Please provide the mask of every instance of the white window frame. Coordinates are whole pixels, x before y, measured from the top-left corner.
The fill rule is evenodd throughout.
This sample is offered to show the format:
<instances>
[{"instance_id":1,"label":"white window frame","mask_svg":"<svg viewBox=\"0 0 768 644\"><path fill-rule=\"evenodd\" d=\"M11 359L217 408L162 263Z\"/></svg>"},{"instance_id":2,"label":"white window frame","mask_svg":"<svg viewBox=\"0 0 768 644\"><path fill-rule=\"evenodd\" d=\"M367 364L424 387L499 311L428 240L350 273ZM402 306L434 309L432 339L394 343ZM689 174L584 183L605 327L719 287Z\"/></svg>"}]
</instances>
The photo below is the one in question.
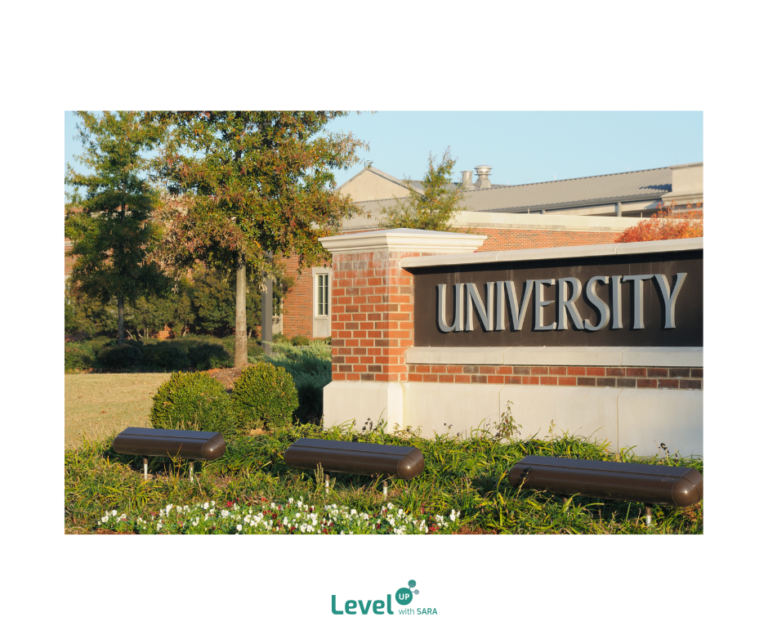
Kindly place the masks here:
<instances>
[{"instance_id":1,"label":"white window frame","mask_svg":"<svg viewBox=\"0 0 768 644\"><path fill-rule=\"evenodd\" d=\"M319 267L317 268L312 268L312 297L313 337L330 337L331 333L331 296L332 268ZM319 282L318 277L321 275L327 275L327 289L326 293L327 299L327 310L325 315L319 315Z\"/></svg>"}]
</instances>

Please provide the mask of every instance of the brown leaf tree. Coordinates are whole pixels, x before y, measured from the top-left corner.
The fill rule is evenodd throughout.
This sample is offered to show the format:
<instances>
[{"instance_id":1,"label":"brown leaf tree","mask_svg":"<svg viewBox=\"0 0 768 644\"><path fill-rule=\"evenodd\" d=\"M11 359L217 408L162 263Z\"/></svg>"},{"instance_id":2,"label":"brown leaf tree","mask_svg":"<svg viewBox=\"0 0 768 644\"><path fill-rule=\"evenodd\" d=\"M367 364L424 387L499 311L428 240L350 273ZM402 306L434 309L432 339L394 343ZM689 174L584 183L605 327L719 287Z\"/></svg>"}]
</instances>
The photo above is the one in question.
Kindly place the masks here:
<instances>
[{"instance_id":1,"label":"brown leaf tree","mask_svg":"<svg viewBox=\"0 0 768 644\"><path fill-rule=\"evenodd\" d=\"M272 112L264 111L191 111L187 112L156 112L147 115L147 120L164 126L166 138L154 164L155 176L163 182L171 197L163 211L166 234L163 259L168 266L188 266L197 262L236 272L236 323L235 368L247 364L246 295L246 272L257 275L273 273L274 262L291 254L298 255L300 266L325 260L326 255L318 239L337 231L342 220L356 212L350 198L337 194L333 170L347 168L358 161L356 151L363 143L348 133L331 134L323 131L325 124L347 112L328 111Z\"/></svg>"}]
</instances>

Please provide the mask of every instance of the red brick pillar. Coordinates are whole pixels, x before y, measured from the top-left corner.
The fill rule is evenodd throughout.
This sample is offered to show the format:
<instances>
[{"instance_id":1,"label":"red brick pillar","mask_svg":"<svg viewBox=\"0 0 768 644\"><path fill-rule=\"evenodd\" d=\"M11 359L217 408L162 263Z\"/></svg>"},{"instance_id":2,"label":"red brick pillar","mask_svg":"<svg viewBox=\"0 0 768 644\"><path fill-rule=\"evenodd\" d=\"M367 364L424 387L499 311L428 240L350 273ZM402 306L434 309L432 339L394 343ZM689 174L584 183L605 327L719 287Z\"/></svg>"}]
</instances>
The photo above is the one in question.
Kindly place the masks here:
<instances>
[{"instance_id":1,"label":"red brick pillar","mask_svg":"<svg viewBox=\"0 0 768 644\"><path fill-rule=\"evenodd\" d=\"M370 417L374 423L383 418L391 429L395 423L403 425L403 396L401 383L409 378L404 354L413 344L413 277L399 266L402 258L430 254L447 254L473 252L485 241L485 236L442 232L395 229L338 236L320 240L333 256L333 270L330 298L333 382L324 389L324 415L326 426L355 419L359 428Z\"/></svg>"}]
</instances>

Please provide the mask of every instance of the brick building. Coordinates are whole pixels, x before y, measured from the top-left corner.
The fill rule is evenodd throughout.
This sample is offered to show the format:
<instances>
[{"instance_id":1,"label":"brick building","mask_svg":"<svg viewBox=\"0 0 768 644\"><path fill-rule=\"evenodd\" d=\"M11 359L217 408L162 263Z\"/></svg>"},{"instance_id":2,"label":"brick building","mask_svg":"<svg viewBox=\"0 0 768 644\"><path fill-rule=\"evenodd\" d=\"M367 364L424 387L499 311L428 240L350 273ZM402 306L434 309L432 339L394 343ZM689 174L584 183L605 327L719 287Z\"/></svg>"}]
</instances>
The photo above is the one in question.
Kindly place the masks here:
<instances>
[{"instance_id":1,"label":"brick building","mask_svg":"<svg viewBox=\"0 0 768 644\"><path fill-rule=\"evenodd\" d=\"M452 226L457 231L468 231L488 237L477 252L602 244L613 243L624 230L636 224L639 217L649 216L661 206L673 202L683 206L689 203L703 203L703 162L639 171L522 185L493 185L490 179L491 167L476 166L476 180L472 183L472 171L463 171L461 183L454 183L453 188L465 190L461 211L455 216ZM332 303L329 293L333 277L332 265L306 268L299 276L295 257L290 259L287 267L295 278L295 284L283 301L280 327L286 336L302 335L311 338L329 338ZM380 230L384 209L410 194L406 183L375 168L367 168L341 186L338 191L350 195L366 214L343 222L341 234ZM421 182L411 181L409 186L422 193Z\"/></svg>"}]
</instances>

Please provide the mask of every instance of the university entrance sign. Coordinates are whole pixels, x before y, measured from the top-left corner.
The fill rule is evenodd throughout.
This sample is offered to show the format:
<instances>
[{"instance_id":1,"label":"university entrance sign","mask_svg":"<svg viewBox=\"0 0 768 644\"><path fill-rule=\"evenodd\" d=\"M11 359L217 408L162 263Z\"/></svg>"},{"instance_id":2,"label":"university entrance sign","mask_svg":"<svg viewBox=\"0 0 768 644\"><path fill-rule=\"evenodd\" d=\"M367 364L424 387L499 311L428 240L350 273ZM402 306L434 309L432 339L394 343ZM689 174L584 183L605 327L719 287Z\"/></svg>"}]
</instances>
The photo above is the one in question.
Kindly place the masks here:
<instances>
[{"instance_id":1,"label":"university entrance sign","mask_svg":"<svg viewBox=\"0 0 768 644\"><path fill-rule=\"evenodd\" d=\"M468 436L480 425L498 423L510 404L525 437L548 435L549 428L606 442L614 449L633 448L637 455L654 455L661 443L684 456L703 454L703 239L694 239L505 251L475 252L487 238L477 235L399 229L344 235L321 240L334 257L331 291L332 382L324 388L324 425L356 421L359 428L369 418L386 422L388 427L419 427L424 438L449 431Z\"/></svg>"},{"instance_id":2,"label":"university entrance sign","mask_svg":"<svg viewBox=\"0 0 768 644\"><path fill-rule=\"evenodd\" d=\"M554 260L462 266L444 266L414 269L414 344L421 347L540 346L560 347L571 346L702 346L702 251L594 258L586 262Z\"/></svg>"}]
</instances>

